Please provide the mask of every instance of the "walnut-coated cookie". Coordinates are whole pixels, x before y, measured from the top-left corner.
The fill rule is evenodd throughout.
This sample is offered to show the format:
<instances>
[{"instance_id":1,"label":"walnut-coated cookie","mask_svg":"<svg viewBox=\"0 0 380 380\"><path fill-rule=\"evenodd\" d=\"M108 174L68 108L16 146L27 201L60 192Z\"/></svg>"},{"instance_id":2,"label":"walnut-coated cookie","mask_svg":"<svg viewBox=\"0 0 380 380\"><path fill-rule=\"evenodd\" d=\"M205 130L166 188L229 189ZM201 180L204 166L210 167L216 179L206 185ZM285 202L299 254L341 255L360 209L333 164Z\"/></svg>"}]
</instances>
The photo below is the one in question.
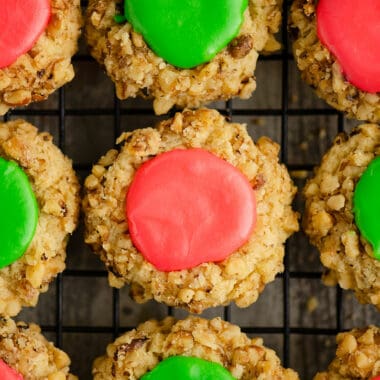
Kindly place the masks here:
<instances>
[{"instance_id":1,"label":"walnut-coated cookie","mask_svg":"<svg viewBox=\"0 0 380 380\"><path fill-rule=\"evenodd\" d=\"M140 325L135 329L126 333L108 345L106 355L95 359L93 367L93 380L120 379L136 380L155 367L158 363L166 358L177 355L197 357L221 364L238 380L268 379L298 379L298 375L293 370L283 368L278 357L274 351L265 347L261 338L248 338L237 326L217 318L210 320L192 317L178 321L170 316L161 321L151 320Z\"/></svg>"},{"instance_id":2,"label":"walnut-coated cookie","mask_svg":"<svg viewBox=\"0 0 380 380\"><path fill-rule=\"evenodd\" d=\"M316 13L317 0L296 0L292 3L290 18L290 30L294 38L293 47L294 56L304 81L312 87L316 92L318 96L325 100L328 104L337 109L344 112L348 117L371 122L378 122L380 119L380 97L378 93L369 93L359 89L347 81L342 73L341 66L336 59L324 45L320 41L317 34Z\"/></svg>"},{"instance_id":3,"label":"walnut-coated cookie","mask_svg":"<svg viewBox=\"0 0 380 380\"><path fill-rule=\"evenodd\" d=\"M82 23L80 0L51 0L51 16L48 25L31 50L21 56L10 66L0 69L0 115L5 114L9 109L45 99L57 89L73 79L74 75L74 70L71 62L71 58L77 50L77 43Z\"/></svg>"},{"instance_id":4,"label":"walnut-coated cookie","mask_svg":"<svg viewBox=\"0 0 380 380\"><path fill-rule=\"evenodd\" d=\"M118 24L113 19L122 4L122 0L90 0L86 20L86 38L93 56L105 69L107 73L115 83L117 95L121 100L138 95L155 99L153 104L156 114L165 114L174 106L193 108L217 100L229 99L236 96L246 100L256 88L254 73L259 52L265 51L269 52L279 49L279 44L275 41L274 35L278 30L281 23L281 0L261 0L257 1L249 0L249 6L244 15L244 21L236 38L209 62L198 66L192 69L179 69L167 63L150 49L145 42L142 36L134 31L130 23Z\"/></svg>"},{"instance_id":5,"label":"walnut-coated cookie","mask_svg":"<svg viewBox=\"0 0 380 380\"><path fill-rule=\"evenodd\" d=\"M79 192L79 183L73 170L71 161L53 144L51 135L47 133L38 133L37 128L22 120L16 120L5 123L0 123L0 157L7 160L16 162L26 174L30 182L38 204L39 214L37 227L34 237L24 255L16 261L0 270L0 315L16 315L20 310L22 306L34 306L37 302L40 293L47 291L49 284L57 274L63 271L65 267L66 247L68 235L72 233L76 226L80 207Z\"/></svg>"},{"instance_id":6,"label":"walnut-coated cookie","mask_svg":"<svg viewBox=\"0 0 380 380\"><path fill-rule=\"evenodd\" d=\"M353 208L353 197L355 186L371 161L380 154L380 126L372 124L365 124L354 129L350 136L344 133L339 134L336 138L332 147L325 155L320 166L316 169L314 177L308 181L304 191L306 202L304 221L305 232L309 235L311 242L319 249L322 263L329 270L323 279L329 286L339 283L342 288L354 290L356 295L360 302L373 304L380 309L380 284L378 278L380 267L380 262L374 258L372 246L364 239L355 223Z\"/></svg>"},{"instance_id":7,"label":"walnut-coated cookie","mask_svg":"<svg viewBox=\"0 0 380 380\"><path fill-rule=\"evenodd\" d=\"M314 380L370 380L376 376L380 376L380 329L375 326L370 326L362 329L354 329L348 332L338 334L336 339L337 345L336 356L330 364L327 371L319 373L314 377Z\"/></svg>"},{"instance_id":8,"label":"walnut-coated cookie","mask_svg":"<svg viewBox=\"0 0 380 380\"><path fill-rule=\"evenodd\" d=\"M93 166L92 173L85 181L85 194L83 204L86 225L85 240L101 258L109 272L109 283L118 289L127 283L131 284L131 295L138 303L152 299L199 313L206 308L226 304L234 300L239 307L245 307L256 301L265 284L274 280L276 274L283 270L284 242L288 236L298 229L297 213L292 210L291 203L296 190L285 167L278 162L279 146L266 137L259 138L255 146L244 125L228 122L217 111L203 109L196 111L186 110L152 128L141 129L122 134L118 140L119 150L112 149ZM233 165L244 174L255 191L257 203L257 224L247 242L223 261L216 263L205 263L190 269L167 272L160 271L147 261L132 243L125 214L126 194L138 168L149 159L177 148L203 148Z\"/></svg>"},{"instance_id":9,"label":"walnut-coated cookie","mask_svg":"<svg viewBox=\"0 0 380 380\"><path fill-rule=\"evenodd\" d=\"M76 380L77 377L69 373L70 360L67 354L57 348L42 335L39 327L33 323L29 324L22 322L14 322L11 318L0 317L0 358L4 363L18 372L26 380Z\"/></svg>"}]
</instances>

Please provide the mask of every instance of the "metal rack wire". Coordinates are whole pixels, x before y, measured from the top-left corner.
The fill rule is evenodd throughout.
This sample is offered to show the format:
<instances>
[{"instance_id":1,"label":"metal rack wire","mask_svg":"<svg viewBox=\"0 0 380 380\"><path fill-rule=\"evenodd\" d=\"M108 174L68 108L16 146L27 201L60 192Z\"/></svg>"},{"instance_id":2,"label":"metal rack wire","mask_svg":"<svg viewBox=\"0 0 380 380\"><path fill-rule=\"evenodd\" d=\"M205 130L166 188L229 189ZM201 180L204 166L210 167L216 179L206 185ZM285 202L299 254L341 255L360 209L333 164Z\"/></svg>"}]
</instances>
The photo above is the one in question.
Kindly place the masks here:
<instances>
[{"instance_id":1,"label":"metal rack wire","mask_svg":"<svg viewBox=\"0 0 380 380\"><path fill-rule=\"evenodd\" d=\"M289 242L286 247L286 253L284 261L285 269L278 277L282 283L282 290L283 310L282 323L275 326L261 326L249 325L241 326L242 330L250 334L260 335L277 334L282 335L283 341L283 362L285 366L291 365L290 359L292 347L291 338L294 334L301 335L334 335L343 329L343 313L342 290L336 288L335 317L334 327L292 327L290 315L292 311L290 289L290 283L292 279L306 280L317 280L322 276L320 271L305 271L291 270L292 251L295 247ZM288 152L289 118L294 117L323 115L328 116L336 116L337 123L336 127L339 132L344 130L345 120L343 116L336 111L329 108L289 108L289 67L292 57L289 53L289 43L285 31L282 37L283 48L282 53L260 58L263 63L272 62L277 62L281 64L281 107L258 109L253 107L241 108L235 108L232 100L228 102L218 110L232 119L239 117L264 117L271 116L280 118L281 148L281 158L283 163L288 164ZM105 278L107 274L102 270L84 268L82 269L69 269L57 277L55 292L55 308L54 323L42 324L43 331L55 334L56 345L62 347L64 333L103 334L111 334L115 337L125 330L135 327L122 324L120 320L120 290L112 289L112 322L111 326L95 325L69 325L64 322L64 284L76 278L84 279L89 282L97 278ZM38 106L12 111L5 116L4 120L21 116L27 119L31 117L53 117L58 118L58 125L57 142L61 149L66 153L68 148L66 140L68 117L85 116L96 118L102 116L113 117L113 132L115 139L124 128L123 123L123 116L130 115L137 117L144 115L152 115L151 107L136 108L132 107L124 108L119 100L114 96L112 107L100 108L73 108L67 107L65 89L60 89L56 108L42 108ZM288 165L289 170L310 172L313 165L306 163ZM89 172L92 162L74 162L74 166L78 171ZM289 2L284 1L282 30L286 31L288 20L288 10ZM75 59L78 66L85 62L91 62L91 58L86 54L80 54ZM231 320L231 305L223 309L222 316L227 320ZM167 314L173 314L173 309L167 308ZM79 364L89 367L90 363Z\"/></svg>"}]
</instances>

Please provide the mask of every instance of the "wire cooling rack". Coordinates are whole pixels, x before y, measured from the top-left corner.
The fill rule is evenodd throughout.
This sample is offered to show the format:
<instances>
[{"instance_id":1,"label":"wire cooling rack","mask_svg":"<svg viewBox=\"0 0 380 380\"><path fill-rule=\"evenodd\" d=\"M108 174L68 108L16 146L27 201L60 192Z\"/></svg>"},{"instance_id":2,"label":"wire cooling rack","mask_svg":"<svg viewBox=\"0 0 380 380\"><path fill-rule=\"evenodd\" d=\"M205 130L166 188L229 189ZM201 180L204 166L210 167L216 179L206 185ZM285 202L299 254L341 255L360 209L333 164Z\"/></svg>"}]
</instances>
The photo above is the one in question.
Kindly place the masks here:
<instances>
[{"instance_id":1,"label":"wire cooling rack","mask_svg":"<svg viewBox=\"0 0 380 380\"><path fill-rule=\"evenodd\" d=\"M209 310L204 315L208 317L219 316L240 325L248 335L263 336L267 346L274 348L285 366L290 366L298 371L302 379L309 379L319 370L326 368L334 353L334 337L337 332L360 325L379 322L379 316L372 306L360 306L348 291L344 293L338 288L326 288L320 281L322 271L316 251L308 243L301 231L288 240L284 262L285 270L266 289L255 304L243 311L231 306ZM80 227L71 240L68 249L67 271L59 275L47 294L42 295L36 308L23 311L18 319L40 323L45 334L72 357L72 372L78 374L81 379L91 379L91 360L104 352L107 344L124 331L151 317L161 318L168 314L183 318L187 314L152 302L139 306L129 299L127 289L118 290L108 287L106 273L99 261L83 243L83 227ZM348 121L340 114L319 101L310 89L302 83L289 50L287 33L282 34L283 49L281 53L260 58L257 70L258 89L251 100L220 102L213 105L232 120L246 123L253 138L267 134L281 145L281 159L288 167L296 184L301 188L336 134L356 124ZM119 101L114 94L112 84L84 48L74 59L77 75L73 82L50 97L47 101L8 113L3 120L22 117L54 135L55 141L66 154L73 159L75 168L82 179L90 172L92 164L112 146L117 136L124 130L148 126L161 119L153 114L151 104L139 100ZM284 2L282 30L287 30L289 2ZM299 194L294 206L302 213L302 201Z\"/></svg>"}]
</instances>

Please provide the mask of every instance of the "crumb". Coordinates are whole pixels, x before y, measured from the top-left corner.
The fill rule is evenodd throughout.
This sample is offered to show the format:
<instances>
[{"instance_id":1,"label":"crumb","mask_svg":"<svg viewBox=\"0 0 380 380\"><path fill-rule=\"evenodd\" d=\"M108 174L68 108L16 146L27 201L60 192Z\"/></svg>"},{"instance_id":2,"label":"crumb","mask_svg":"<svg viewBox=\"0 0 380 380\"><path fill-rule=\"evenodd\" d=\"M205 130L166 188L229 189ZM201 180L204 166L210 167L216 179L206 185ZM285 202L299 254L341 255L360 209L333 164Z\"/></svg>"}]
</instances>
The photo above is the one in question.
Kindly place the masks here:
<instances>
[{"instance_id":1,"label":"crumb","mask_svg":"<svg viewBox=\"0 0 380 380\"><path fill-rule=\"evenodd\" d=\"M312 313L318 308L319 304L319 302L317 298L313 296L314 297L310 297L307 301L307 309L308 313Z\"/></svg>"}]
</instances>

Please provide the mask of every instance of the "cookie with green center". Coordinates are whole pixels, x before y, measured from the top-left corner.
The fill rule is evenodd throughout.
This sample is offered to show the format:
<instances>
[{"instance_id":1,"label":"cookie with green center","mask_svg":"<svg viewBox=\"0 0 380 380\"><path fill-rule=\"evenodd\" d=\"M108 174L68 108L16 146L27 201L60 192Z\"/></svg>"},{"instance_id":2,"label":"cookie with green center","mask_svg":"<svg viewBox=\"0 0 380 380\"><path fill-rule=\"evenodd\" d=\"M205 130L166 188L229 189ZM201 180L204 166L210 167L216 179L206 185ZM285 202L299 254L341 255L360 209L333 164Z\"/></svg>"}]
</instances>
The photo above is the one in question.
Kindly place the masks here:
<instances>
[{"instance_id":1,"label":"cookie with green center","mask_svg":"<svg viewBox=\"0 0 380 380\"><path fill-rule=\"evenodd\" d=\"M0 320L0 378L3 380L36 380L47 379L58 380L62 379L71 380L76 380L77 377L69 373L70 359L66 353L57 348L42 335L39 327L34 323L29 324L22 322L14 322L11 318L2 317Z\"/></svg>"},{"instance_id":2,"label":"cookie with green center","mask_svg":"<svg viewBox=\"0 0 380 380\"><path fill-rule=\"evenodd\" d=\"M125 379L126 374L130 380L145 380L174 379L193 380L206 379L241 380L245 379L282 380L297 380L298 376L293 370L283 368L279 359L273 350L266 348L260 338L248 338L237 326L217 318L210 320L191 317L178 321L170 316L161 321L151 320L140 325L135 329L124 334L108 345L105 355L98 358L93 362L93 380Z\"/></svg>"},{"instance_id":3,"label":"cookie with green center","mask_svg":"<svg viewBox=\"0 0 380 380\"><path fill-rule=\"evenodd\" d=\"M353 289L360 302L373 304L380 310L380 285L378 281L378 274L380 269L379 252L379 244L380 226L378 217L380 210L379 196L380 192L379 184L380 172L379 158L380 154L380 126L373 124L365 124L353 130L352 135L341 134L336 138L332 147L325 155L319 168L316 169L315 176L308 181L304 191L306 202L304 221L305 231L309 236L312 243L318 247L323 265L329 269L324 278L325 284L332 285L338 283L345 289Z\"/></svg>"},{"instance_id":4,"label":"cookie with green center","mask_svg":"<svg viewBox=\"0 0 380 380\"><path fill-rule=\"evenodd\" d=\"M0 38L1 55L0 60L0 115L5 114L9 109L19 106L24 106L32 102L44 100L54 91L73 79L74 73L71 58L77 50L77 43L82 22L80 4L80 0L42 0L38 1L28 0L11 2L7 0L0 0L0 23L2 27Z\"/></svg>"},{"instance_id":5,"label":"cookie with green center","mask_svg":"<svg viewBox=\"0 0 380 380\"><path fill-rule=\"evenodd\" d=\"M331 362L326 371L318 373L313 380L331 380L335 379L356 380L380 380L380 371L379 367L380 363L380 329L374 325L364 328L356 329L346 332L338 334L336 338L337 347L336 352L336 356Z\"/></svg>"},{"instance_id":6,"label":"cookie with green center","mask_svg":"<svg viewBox=\"0 0 380 380\"><path fill-rule=\"evenodd\" d=\"M280 12L281 0L272 1L266 0L255 1L251 0L186 1L164 0L147 1L125 0L90 0L86 20L86 37L93 56L105 69L115 84L118 97L124 99L139 95L154 99L154 109L157 114L164 114L174 106L194 108L213 101L238 97L245 99L249 97L256 86L254 74L259 51L276 51L279 47L273 36L279 29L281 18Z\"/></svg>"},{"instance_id":7,"label":"cookie with green center","mask_svg":"<svg viewBox=\"0 0 380 380\"><path fill-rule=\"evenodd\" d=\"M39 294L47 290L49 284L65 267L65 250L68 236L76 228L79 211L79 185L71 163L52 142L52 137L47 133L38 133L37 129L23 120L18 120L0 124L0 209L2 217L0 222L2 249L0 253L0 315L16 315L23 306L34 306L37 302Z\"/></svg>"},{"instance_id":8,"label":"cookie with green center","mask_svg":"<svg viewBox=\"0 0 380 380\"><path fill-rule=\"evenodd\" d=\"M209 380L215 379L226 380L235 380L235 378L221 365L217 363L194 357L188 356L172 356L163 360L155 367L141 378L141 380L164 380L172 377L184 380L196 380L200 379Z\"/></svg>"},{"instance_id":9,"label":"cookie with green center","mask_svg":"<svg viewBox=\"0 0 380 380\"><path fill-rule=\"evenodd\" d=\"M285 167L278 162L278 145L264 137L253 143L244 125L229 122L216 111L202 109L197 111L186 110L152 128L141 129L122 134L118 140L119 150L112 149L94 165L91 176L86 178L83 205L86 226L85 239L106 265L111 286L119 288L130 283L132 297L139 303L152 299L199 313L207 308L235 302L242 308L254 303L267 283L273 281L277 273L283 270L284 240L298 229L297 214L290 208L295 189Z\"/></svg>"},{"instance_id":10,"label":"cookie with green center","mask_svg":"<svg viewBox=\"0 0 380 380\"><path fill-rule=\"evenodd\" d=\"M348 117L371 122L380 122L380 71L378 63L380 56L379 49L374 48L380 45L380 39L378 31L380 27L380 3L376 0L367 0L357 3L350 0L295 0L292 5L290 16L290 29L294 37L293 48L294 56L304 81L314 89L319 97L323 99L331 106L345 113Z\"/></svg>"},{"instance_id":11,"label":"cookie with green center","mask_svg":"<svg viewBox=\"0 0 380 380\"><path fill-rule=\"evenodd\" d=\"M38 221L38 205L31 185L27 176L24 172L15 162L6 160L0 157L0 215L2 215L0 223L0 240L2 243L2 250L0 256L0 268L3 268L11 264L18 259L25 253L35 234Z\"/></svg>"}]
</instances>

